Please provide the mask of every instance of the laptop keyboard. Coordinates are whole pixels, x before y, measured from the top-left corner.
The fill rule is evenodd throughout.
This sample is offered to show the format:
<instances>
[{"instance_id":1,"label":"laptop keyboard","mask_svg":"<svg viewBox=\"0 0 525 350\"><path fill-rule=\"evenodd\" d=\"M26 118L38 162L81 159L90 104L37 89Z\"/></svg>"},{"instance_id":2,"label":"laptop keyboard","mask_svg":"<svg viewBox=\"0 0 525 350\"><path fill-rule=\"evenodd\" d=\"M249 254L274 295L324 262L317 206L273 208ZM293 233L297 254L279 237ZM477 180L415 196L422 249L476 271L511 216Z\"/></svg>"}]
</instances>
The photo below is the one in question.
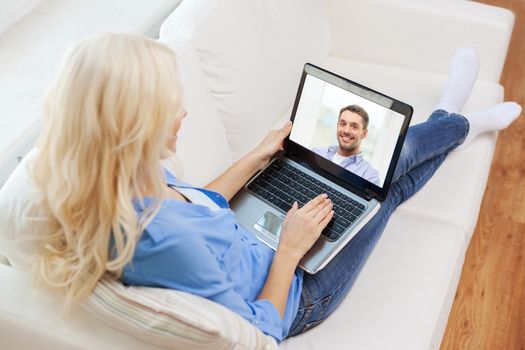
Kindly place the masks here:
<instances>
[{"instance_id":1,"label":"laptop keyboard","mask_svg":"<svg viewBox=\"0 0 525 350\"><path fill-rule=\"evenodd\" d=\"M365 205L351 198L296 168L278 159L269 166L254 180L247 187L250 191L267 202L286 212L290 209L295 201L301 206L322 193L326 193L333 203L334 216L322 233L328 240L334 241L341 237L344 232L364 211Z\"/></svg>"}]
</instances>

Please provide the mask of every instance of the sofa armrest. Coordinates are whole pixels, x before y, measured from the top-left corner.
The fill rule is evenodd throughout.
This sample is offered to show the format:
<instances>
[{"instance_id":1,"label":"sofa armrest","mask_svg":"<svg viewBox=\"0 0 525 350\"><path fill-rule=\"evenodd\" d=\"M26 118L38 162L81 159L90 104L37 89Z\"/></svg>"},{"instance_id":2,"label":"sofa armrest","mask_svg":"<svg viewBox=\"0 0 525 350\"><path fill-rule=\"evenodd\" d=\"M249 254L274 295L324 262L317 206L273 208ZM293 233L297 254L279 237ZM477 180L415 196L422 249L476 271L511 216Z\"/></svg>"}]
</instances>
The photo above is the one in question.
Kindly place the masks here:
<instances>
[{"instance_id":1,"label":"sofa armrest","mask_svg":"<svg viewBox=\"0 0 525 350\"><path fill-rule=\"evenodd\" d=\"M389 0L354 0L348 1L328 0L327 9L329 19L331 36L331 48L330 55L349 59L390 65L441 74L446 74L449 60L456 48L467 45L478 51L481 63L480 80L499 81L505 60L514 22L514 15L510 10L468 1L451 1Z\"/></svg>"}]
</instances>

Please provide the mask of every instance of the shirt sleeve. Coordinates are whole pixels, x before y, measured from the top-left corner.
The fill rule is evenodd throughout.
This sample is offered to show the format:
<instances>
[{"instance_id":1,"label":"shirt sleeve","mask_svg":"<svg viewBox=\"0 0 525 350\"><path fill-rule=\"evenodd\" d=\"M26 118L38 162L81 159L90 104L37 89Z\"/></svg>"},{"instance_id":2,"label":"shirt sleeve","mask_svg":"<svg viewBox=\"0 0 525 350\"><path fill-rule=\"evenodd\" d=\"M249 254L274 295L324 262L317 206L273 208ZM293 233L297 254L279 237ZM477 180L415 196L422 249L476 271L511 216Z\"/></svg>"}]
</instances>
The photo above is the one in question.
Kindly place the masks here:
<instances>
[{"instance_id":1,"label":"shirt sleeve","mask_svg":"<svg viewBox=\"0 0 525 350\"><path fill-rule=\"evenodd\" d=\"M310 150L317 154L327 159L328 159L328 150L325 148L315 147L317 148L313 148Z\"/></svg>"},{"instance_id":2,"label":"shirt sleeve","mask_svg":"<svg viewBox=\"0 0 525 350\"><path fill-rule=\"evenodd\" d=\"M264 333L273 337L278 341L283 340L283 322L276 307L268 300L247 301L235 290L235 286L225 268L222 260L218 258L204 240L198 237L188 236L184 237L167 237L160 241L153 242L152 240L140 241L131 264L125 267L122 277L124 282L131 284L170 288L191 293L208 299L218 303L237 313L256 326Z\"/></svg>"}]
</instances>

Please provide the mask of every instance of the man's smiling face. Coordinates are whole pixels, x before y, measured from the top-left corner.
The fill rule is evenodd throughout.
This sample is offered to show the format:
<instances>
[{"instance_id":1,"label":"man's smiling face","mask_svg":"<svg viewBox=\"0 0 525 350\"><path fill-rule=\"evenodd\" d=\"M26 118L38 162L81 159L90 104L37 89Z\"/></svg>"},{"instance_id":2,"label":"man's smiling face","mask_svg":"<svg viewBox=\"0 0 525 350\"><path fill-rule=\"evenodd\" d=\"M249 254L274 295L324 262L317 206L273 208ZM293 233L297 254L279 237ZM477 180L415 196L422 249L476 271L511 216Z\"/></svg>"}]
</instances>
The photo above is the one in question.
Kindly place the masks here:
<instances>
[{"instance_id":1,"label":"man's smiling face","mask_svg":"<svg viewBox=\"0 0 525 350\"><path fill-rule=\"evenodd\" d=\"M339 153L344 156L357 155L360 151L360 145L362 139L366 138L368 131L364 128L362 116L350 111L345 111L340 115L337 127L337 137L339 145Z\"/></svg>"}]
</instances>

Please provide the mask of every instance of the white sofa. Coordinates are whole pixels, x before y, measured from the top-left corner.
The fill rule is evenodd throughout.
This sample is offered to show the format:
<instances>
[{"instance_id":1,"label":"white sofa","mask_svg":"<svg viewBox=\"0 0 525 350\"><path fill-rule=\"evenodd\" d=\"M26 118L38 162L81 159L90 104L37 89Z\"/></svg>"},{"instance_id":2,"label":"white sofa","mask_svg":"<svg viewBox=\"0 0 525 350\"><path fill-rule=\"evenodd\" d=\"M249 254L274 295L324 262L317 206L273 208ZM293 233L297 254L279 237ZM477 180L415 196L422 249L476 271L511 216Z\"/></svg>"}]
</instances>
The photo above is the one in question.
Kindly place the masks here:
<instances>
[{"instance_id":1,"label":"white sofa","mask_svg":"<svg viewBox=\"0 0 525 350\"><path fill-rule=\"evenodd\" d=\"M503 88L498 84L515 18L510 11L468 1L372 0L298 0L280 1L258 0L185 0L161 27L160 39L176 51L188 115L181 129L178 146L178 161L183 180L199 184L207 182L253 147L267 131L284 123L289 117L302 67L305 62L311 62L411 104L416 109L412 124L422 122L432 110L445 83L449 59L456 48L469 45L478 51L481 62L480 78L464 111L478 110L503 100ZM479 138L467 149L453 153L423 190L400 207L391 220L351 291L343 303L327 321L304 334L280 343L280 349L439 349L461 272L465 252L475 227L496 141L496 134L486 134ZM0 339L11 348L22 349L38 344L39 348L67 349L76 348L108 348L150 349L155 347L101 324L86 311L76 310L67 322L60 318L57 297L44 292L32 292L27 274L0 262Z\"/></svg>"}]
</instances>

